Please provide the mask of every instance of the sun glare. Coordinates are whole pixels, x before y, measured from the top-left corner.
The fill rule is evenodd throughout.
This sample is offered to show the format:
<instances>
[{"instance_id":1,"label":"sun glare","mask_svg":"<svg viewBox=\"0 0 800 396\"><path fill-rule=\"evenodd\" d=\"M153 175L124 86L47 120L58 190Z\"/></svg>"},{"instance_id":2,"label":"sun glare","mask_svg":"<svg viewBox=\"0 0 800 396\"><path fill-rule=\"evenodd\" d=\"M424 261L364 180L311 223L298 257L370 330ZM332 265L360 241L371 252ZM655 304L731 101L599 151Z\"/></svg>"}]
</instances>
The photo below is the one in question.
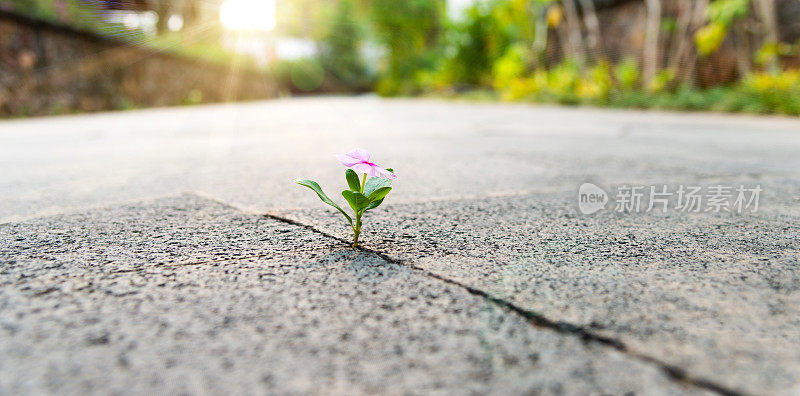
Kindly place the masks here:
<instances>
[{"instance_id":1,"label":"sun glare","mask_svg":"<svg viewBox=\"0 0 800 396\"><path fill-rule=\"evenodd\" d=\"M276 0L225 0L220 7L220 20L224 27L231 30L259 30L266 31L271 30L275 27L276 21Z\"/></svg>"}]
</instances>

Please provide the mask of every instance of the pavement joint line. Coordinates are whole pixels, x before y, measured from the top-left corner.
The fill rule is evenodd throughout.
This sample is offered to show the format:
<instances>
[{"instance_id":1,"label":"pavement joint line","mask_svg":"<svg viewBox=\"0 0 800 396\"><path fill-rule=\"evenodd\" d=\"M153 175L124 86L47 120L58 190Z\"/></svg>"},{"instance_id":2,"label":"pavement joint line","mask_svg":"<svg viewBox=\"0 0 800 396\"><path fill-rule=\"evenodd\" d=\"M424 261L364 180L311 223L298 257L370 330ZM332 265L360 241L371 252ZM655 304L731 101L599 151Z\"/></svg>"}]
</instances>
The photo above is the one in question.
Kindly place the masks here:
<instances>
[{"instance_id":1,"label":"pavement joint line","mask_svg":"<svg viewBox=\"0 0 800 396\"><path fill-rule=\"evenodd\" d=\"M694 376L683 369L652 356L631 350L621 341L594 333L584 327L566 322L552 320L539 313L525 309L501 298L495 297L484 291L452 279L443 276L406 261L392 257L384 253L360 246L353 249L373 254L390 263L406 267L420 273L424 276L429 277L462 289L473 295L478 296L499 307L522 317L535 327L549 329L561 334L577 336L585 343L595 343L612 348L637 360L654 365L664 372L668 377L685 384L727 396L742 396L746 394L704 378ZM274 214L269 213L262 216L284 223L304 228L313 232L349 245L350 241L328 233L310 225Z\"/></svg>"}]
</instances>

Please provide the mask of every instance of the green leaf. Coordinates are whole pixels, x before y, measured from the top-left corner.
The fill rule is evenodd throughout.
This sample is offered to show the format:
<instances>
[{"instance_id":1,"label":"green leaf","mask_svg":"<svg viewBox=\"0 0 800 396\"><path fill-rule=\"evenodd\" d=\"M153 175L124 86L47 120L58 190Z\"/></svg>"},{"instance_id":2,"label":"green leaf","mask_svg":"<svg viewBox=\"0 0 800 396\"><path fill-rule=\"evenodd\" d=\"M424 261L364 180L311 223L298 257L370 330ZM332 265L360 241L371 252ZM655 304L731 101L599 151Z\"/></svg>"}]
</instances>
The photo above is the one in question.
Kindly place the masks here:
<instances>
[{"instance_id":1,"label":"green leaf","mask_svg":"<svg viewBox=\"0 0 800 396\"><path fill-rule=\"evenodd\" d=\"M342 191L342 196L346 199L350 206L357 214L359 213L371 203L368 198L359 192L355 192L348 190Z\"/></svg>"},{"instance_id":2,"label":"green leaf","mask_svg":"<svg viewBox=\"0 0 800 396\"><path fill-rule=\"evenodd\" d=\"M364 191L364 195L368 196L378 189L390 186L392 181L390 179L386 179L375 177L368 179L365 185Z\"/></svg>"},{"instance_id":3,"label":"green leaf","mask_svg":"<svg viewBox=\"0 0 800 396\"><path fill-rule=\"evenodd\" d=\"M370 196L378 190L384 188L388 188L391 184L393 180L374 177L367 180L364 191L364 195ZM364 211L370 210L375 208L381 205L386 194L388 194L388 189L384 195L377 199L371 199L369 204L364 209ZM391 168L386 168L390 173L395 171Z\"/></svg>"},{"instance_id":4,"label":"green leaf","mask_svg":"<svg viewBox=\"0 0 800 396\"><path fill-rule=\"evenodd\" d=\"M382 200L392 189L391 187L383 187L378 189L371 193L368 197L370 203L378 200Z\"/></svg>"},{"instance_id":5,"label":"green leaf","mask_svg":"<svg viewBox=\"0 0 800 396\"><path fill-rule=\"evenodd\" d=\"M358 176L356 172L351 169L347 169L345 172L346 179L350 190L356 192L360 192L361 188L361 184Z\"/></svg>"},{"instance_id":6,"label":"green leaf","mask_svg":"<svg viewBox=\"0 0 800 396\"><path fill-rule=\"evenodd\" d=\"M365 212L369 210L373 209L379 206L380 206L384 199L380 199L370 203L364 210Z\"/></svg>"},{"instance_id":7,"label":"green leaf","mask_svg":"<svg viewBox=\"0 0 800 396\"><path fill-rule=\"evenodd\" d=\"M309 188L315 192L323 202L337 209L341 213L345 216L352 226L352 220L350 216L345 212L333 201L324 193L318 183L311 180L305 179L297 179L293 182Z\"/></svg>"}]
</instances>

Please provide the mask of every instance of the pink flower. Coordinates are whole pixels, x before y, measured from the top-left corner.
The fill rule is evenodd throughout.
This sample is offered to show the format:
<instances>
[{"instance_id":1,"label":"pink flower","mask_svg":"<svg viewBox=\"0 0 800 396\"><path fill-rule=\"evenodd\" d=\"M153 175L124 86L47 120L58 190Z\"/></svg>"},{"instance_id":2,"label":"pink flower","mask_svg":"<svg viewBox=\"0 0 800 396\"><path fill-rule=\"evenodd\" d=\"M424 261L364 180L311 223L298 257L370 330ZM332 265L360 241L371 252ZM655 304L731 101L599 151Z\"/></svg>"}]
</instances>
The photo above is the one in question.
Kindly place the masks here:
<instances>
[{"instance_id":1,"label":"pink flower","mask_svg":"<svg viewBox=\"0 0 800 396\"><path fill-rule=\"evenodd\" d=\"M365 173L370 177L378 177L388 179L397 179L396 175L388 171L369 161L371 154L363 149L357 148L345 154L336 155L336 158L344 165L360 173Z\"/></svg>"}]
</instances>

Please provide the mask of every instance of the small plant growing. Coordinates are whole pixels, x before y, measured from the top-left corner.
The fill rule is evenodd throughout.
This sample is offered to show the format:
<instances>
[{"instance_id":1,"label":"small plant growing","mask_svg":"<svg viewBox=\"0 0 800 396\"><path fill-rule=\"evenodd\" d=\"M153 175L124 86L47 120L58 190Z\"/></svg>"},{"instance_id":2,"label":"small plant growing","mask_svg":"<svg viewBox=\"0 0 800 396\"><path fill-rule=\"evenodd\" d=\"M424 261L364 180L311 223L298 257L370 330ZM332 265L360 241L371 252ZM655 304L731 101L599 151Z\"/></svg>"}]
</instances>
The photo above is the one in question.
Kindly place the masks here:
<instances>
[{"instance_id":1,"label":"small plant growing","mask_svg":"<svg viewBox=\"0 0 800 396\"><path fill-rule=\"evenodd\" d=\"M391 183L397 177L391 168L382 168L370 161L371 154L363 149L355 149L347 153L335 156L339 161L349 169L344 172L349 189L342 191L342 195L354 212L355 220L324 193L317 182L306 179L297 179L293 182L309 188L315 192L323 202L337 209L348 221L354 234L352 247L357 248L362 225L362 216L366 211L376 208L381 204L388 193L392 190ZM360 179L358 173L363 175Z\"/></svg>"}]
</instances>

